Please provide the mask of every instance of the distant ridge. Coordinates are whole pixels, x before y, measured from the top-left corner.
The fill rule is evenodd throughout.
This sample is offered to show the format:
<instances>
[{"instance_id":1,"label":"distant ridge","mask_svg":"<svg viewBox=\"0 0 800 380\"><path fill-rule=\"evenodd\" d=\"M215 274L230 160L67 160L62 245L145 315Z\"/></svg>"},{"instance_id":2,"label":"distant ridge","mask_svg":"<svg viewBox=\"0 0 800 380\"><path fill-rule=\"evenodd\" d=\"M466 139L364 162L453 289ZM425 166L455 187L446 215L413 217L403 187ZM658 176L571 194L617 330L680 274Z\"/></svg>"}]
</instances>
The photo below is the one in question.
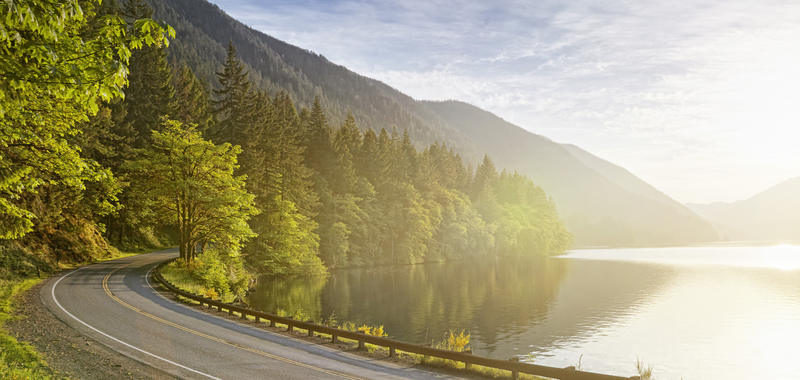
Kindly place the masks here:
<instances>
[{"instance_id":1,"label":"distant ridge","mask_svg":"<svg viewBox=\"0 0 800 380\"><path fill-rule=\"evenodd\" d=\"M698 215L682 204L676 201L657 189L634 175L627 170L594 155L572 144L560 144L565 148L575 157L587 166L593 169L625 190L629 192L676 208L678 212L690 216L696 217Z\"/></svg>"},{"instance_id":2,"label":"distant ridge","mask_svg":"<svg viewBox=\"0 0 800 380\"><path fill-rule=\"evenodd\" d=\"M800 176L785 181L747 199L731 203L716 202L709 204L686 204L687 207L707 219L729 227L725 232L731 240L759 240L780 241L785 240L800 241Z\"/></svg>"},{"instance_id":3,"label":"distant ridge","mask_svg":"<svg viewBox=\"0 0 800 380\"><path fill-rule=\"evenodd\" d=\"M457 101L423 102L444 120L456 127L466 136L479 143L483 153L489 154L500 166L515 170L530 177L553 197L570 230L576 234L576 243L580 245L668 245L716 241L719 236L711 225L693 212L622 168L599 158L573 145L561 145L543 136L531 133L491 113L466 103Z\"/></svg>"},{"instance_id":4,"label":"distant ridge","mask_svg":"<svg viewBox=\"0 0 800 380\"><path fill-rule=\"evenodd\" d=\"M623 169L601 160L574 146L563 146L505 121L495 115L463 102L436 102L418 101L381 82L360 75L329 61L323 56L281 41L248 27L229 16L216 6L204 0L148 0L155 10L154 18L165 20L176 29L177 37L168 50L172 60L188 64L201 77L215 86L215 72L221 68L227 44L232 41L246 65L255 87L273 94L281 90L288 92L299 107L310 107L315 96L320 96L329 120L334 127L340 125L348 111L352 112L360 128L408 130L413 143L419 147L438 141L459 152L465 160L475 163L488 153L498 165L528 175L553 198L579 246L674 245L718 240L717 234L710 225L676 202L640 180L614 174Z\"/></svg>"}]
</instances>

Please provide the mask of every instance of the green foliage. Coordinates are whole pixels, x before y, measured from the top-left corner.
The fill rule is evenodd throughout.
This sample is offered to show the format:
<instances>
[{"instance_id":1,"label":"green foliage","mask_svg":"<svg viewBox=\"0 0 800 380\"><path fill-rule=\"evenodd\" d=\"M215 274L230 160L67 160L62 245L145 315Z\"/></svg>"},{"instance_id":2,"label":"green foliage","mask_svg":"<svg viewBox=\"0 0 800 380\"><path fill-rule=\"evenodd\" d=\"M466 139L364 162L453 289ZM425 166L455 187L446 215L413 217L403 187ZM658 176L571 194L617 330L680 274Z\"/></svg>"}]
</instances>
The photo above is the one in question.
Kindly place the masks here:
<instances>
[{"instance_id":1,"label":"green foliage","mask_svg":"<svg viewBox=\"0 0 800 380\"><path fill-rule=\"evenodd\" d=\"M154 131L152 137L152 147L141 152L141 157L128 166L132 179L132 187L142 198L148 216L167 224L178 225L180 233L180 250L182 258L193 259L196 255L197 243L213 243L230 252L239 252L245 240L255 235L247 224L247 220L258 212L254 205L254 196L246 191L243 176L234 176L234 171L237 167L237 156L241 151L239 147L226 144L217 145L203 139L192 126L186 126L176 121L166 120L163 132Z\"/></svg>"},{"instance_id":2,"label":"green foliage","mask_svg":"<svg viewBox=\"0 0 800 380\"><path fill-rule=\"evenodd\" d=\"M196 274L206 288L213 289L217 294L222 295L230 293L230 287L226 265L221 259L219 253L215 250L209 249L198 256Z\"/></svg>"},{"instance_id":3,"label":"green foliage","mask_svg":"<svg viewBox=\"0 0 800 380\"><path fill-rule=\"evenodd\" d=\"M229 302L244 296L250 281L250 275L244 268L241 256L228 254L229 253L213 248L209 248L198 256L196 260L190 261L179 260L162 267L161 272L165 279L174 285L183 290L215 299L220 299L225 302Z\"/></svg>"},{"instance_id":4,"label":"green foliage","mask_svg":"<svg viewBox=\"0 0 800 380\"><path fill-rule=\"evenodd\" d=\"M339 324L338 317L335 312L336 311L332 311L330 316L322 321L322 325L324 325L330 327L338 327Z\"/></svg>"},{"instance_id":5,"label":"green foliage","mask_svg":"<svg viewBox=\"0 0 800 380\"><path fill-rule=\"evenodd\" d=\"M47 272L51 272L53 268L45 261L40 257L33 254L15 242L7 242L0 241L0 281L6 280L17 280L21 278L34 277L41 271Z\"/></svg>"},{"instance_id":6,"label":"green foliage","mask_svg":"<svg viewBox=\"0 0 800 380\"><path fill-rule=\"evenodd\" d=\"M299 214L293 203L279 198L275 203L276 209L271 211L268 221L269 229L261 234L261 238L257 240L255 246L251 245L248 258L260 274L275 275L290 275L294 274L319 275L326 273L320 259L316 254L318 244L317 235L313 233L312 226L307 217Z\"/></svg>"},{"instance_id":7,"label":"green foliage","mask_svg":"<svg viewBox=\"0 0 800 380\"><path fill-rule=\"evenodd\" d=\"M571 243L571 235L566 230L551 199L526 177L504 171L498 174L492 160L486 156L474 175L453 150L437 143L426 147L421 153L412 145L408 133L400 134L396 129L390 134L383 129L379 135L370 129L363 135L356 126L354 118L350 117L336 131L331 131L317 101L307 117L304 141L316 149L306 151L306 157L315 172L312 178L320 201L315 210L315 221L319 224L320 255L326 265L332 268L366 264L407 264L473 257L521 254L557 254L566 251Z\"/></svg>"},{"instance_id":8,"label":"green foliage","mask_svg":"<svg viewBox=\"0 0 800 380\"><path fill-rule=\"evenodd\" d=\"M127 82L127 66L132 49L167 43L166 35L174 36L173 28L149 19L136 20L130 28L117 16L100 16L94 23L97 28L85 29L88 20L95 17L92 3L81 3L76 0L62 1L13 1L0 4L0 54L0 142L0 238L9 239L18 238L33 230L35 213L19 203L20 197L30 193L43 184L56 184L83 190L85 181L102 181L112 174L92 161L81 158L78 149L67 140L80 132L75 126L100 110L97 102L123 96L122 88Z\"/></svg>"},{"instance_id":9,"label":"green foliage","mask_svg":"<svg viewBox=\"0 0 800 380\"><path fill-rule=\"evenodd\" d=\"M206 133L209 128L213 127L213 117L211 110L209 95L208 84L198 79L190 67L183 65L178 68L177 66L172 66L172 85L175 90L174 98L176 110L175 119L183 123L196 125L197 130L202 133Z\"/></svg>"},{"instance_id":10,"label":"green foliage","mask_svg":"<svg viewBox=\"0 0 800 380\"><path fill-rule=\"evenodd\" d=\"M129 125L132 133L133 147L138 148L144 148L150 143L150 131L160 126L162 117L174 118L176 112L175 93L172 83L172 73L167 64L166 45L149 45L132 52L129 63L128 85L125 91L125 99L123 103L126 111L123 123ZM149 19L153 13L152 8L143 0L126 0L122 6L121 14L131 26L141 19Z\"/></svg>"}]
</instances>

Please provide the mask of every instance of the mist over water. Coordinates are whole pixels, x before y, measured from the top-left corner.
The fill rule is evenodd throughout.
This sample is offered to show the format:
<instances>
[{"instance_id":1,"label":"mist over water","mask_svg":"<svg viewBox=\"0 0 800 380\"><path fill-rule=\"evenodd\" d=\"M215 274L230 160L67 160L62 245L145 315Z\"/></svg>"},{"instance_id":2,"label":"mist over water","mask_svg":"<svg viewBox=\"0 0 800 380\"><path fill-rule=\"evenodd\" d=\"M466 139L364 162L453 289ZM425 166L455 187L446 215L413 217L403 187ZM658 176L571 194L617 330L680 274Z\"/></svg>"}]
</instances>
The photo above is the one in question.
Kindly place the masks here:
<instances>
[{"instance_id":1,"label":"mist over water","mask_svg":"<svg viewBox=\"0 0 800 380\"><path fill-rule=\"evenodd\" d=\"M634 375L637 357L655 366L654 375L659 379L794 379L800 371L800 363L795 357L800 345L800 247L704 247L579 250L557 258L509 258L411 266L335 271L328 278L262 279L251 304L269 312L281 308L291 313L299 309L315 320L328 317L334 310L340 321L354 321L361 324L384 325L391 337L410 342L439 341L449 328L468 330L476 354L500 358L519 356L539 364L564 367L580 363L584 370L626 376Z\"/></svg>"}]
</instances>

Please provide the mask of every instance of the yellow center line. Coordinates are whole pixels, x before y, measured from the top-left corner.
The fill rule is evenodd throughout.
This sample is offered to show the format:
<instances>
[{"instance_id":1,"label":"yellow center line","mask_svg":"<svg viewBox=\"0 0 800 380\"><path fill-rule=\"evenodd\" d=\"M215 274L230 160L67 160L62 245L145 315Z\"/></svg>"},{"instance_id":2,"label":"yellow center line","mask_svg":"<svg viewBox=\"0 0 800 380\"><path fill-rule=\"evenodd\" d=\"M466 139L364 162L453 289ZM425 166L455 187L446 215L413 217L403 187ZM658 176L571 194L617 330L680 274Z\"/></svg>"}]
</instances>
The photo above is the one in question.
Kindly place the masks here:
<instances>
[{"instance_id":1,"label":"yellow center line","mask_svg":"<svg viewBox=\"0 0 800 380\"><path fill-rule=\"evenodd\" d=\"M344 378L356 380L363 380L363 378L328 370L265 352L234 343L190 329L186 327L161 318L148 313L129 304L121 300L112 293L108 287L108 279L116 272L124 268L124 266L114 270L106 275L102 282L103 289L107 295L120 304L142 315L157 321L189 333L217 342L244 350L258 355L277 360L290 364Z\"/></svg>"}]
</instances>

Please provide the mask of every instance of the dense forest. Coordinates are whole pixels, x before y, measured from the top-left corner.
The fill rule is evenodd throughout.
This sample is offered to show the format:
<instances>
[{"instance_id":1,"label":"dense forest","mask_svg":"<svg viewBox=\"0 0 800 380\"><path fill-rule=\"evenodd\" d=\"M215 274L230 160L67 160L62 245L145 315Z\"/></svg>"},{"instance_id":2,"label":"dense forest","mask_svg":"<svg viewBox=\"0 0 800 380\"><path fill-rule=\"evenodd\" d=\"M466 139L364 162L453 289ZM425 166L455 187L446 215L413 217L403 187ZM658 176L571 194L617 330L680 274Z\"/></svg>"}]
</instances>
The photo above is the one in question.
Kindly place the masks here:
<instances>
[{"instance_id":1,"label":"dense forest","mask_svg":"<svg viewBox=\"0 0 800 380\"><path fill-rule=\"evenodd\" d=\"M356 118L348 112L341 123L331 124L319 96L310 107L299 107L288 92L253 89L252 79L231 42L223 65L216 70L215 84L195 75L191 67L168 62L170 26L152 20L153 9L141 0L131 0L124 3L79 1L64 5L37 4L31 8L43 20L53 20L48 30L40 22L27 20L3 26L22 39L6 38L3 54L4 71L0 141L0 228L4 261L19 263L12 271L23 272L51 266L61 261L87 261L116 249L130 250L177 244L182 257L209 278L227 277L228 287L242 288L249 273L274 275L323 274L327 268L389 264L409 264L491 256L562 253L570 247L572 236L563 226L552 200L526 176L496 168L488 156L474 168L444 142L434 142L421 149L412 144L408 131L357 125ZM38 55L34 47L49 43L63 50L60 55ZM66 10L61 20L56 9Z\"/></svg>"}]
</instances>

